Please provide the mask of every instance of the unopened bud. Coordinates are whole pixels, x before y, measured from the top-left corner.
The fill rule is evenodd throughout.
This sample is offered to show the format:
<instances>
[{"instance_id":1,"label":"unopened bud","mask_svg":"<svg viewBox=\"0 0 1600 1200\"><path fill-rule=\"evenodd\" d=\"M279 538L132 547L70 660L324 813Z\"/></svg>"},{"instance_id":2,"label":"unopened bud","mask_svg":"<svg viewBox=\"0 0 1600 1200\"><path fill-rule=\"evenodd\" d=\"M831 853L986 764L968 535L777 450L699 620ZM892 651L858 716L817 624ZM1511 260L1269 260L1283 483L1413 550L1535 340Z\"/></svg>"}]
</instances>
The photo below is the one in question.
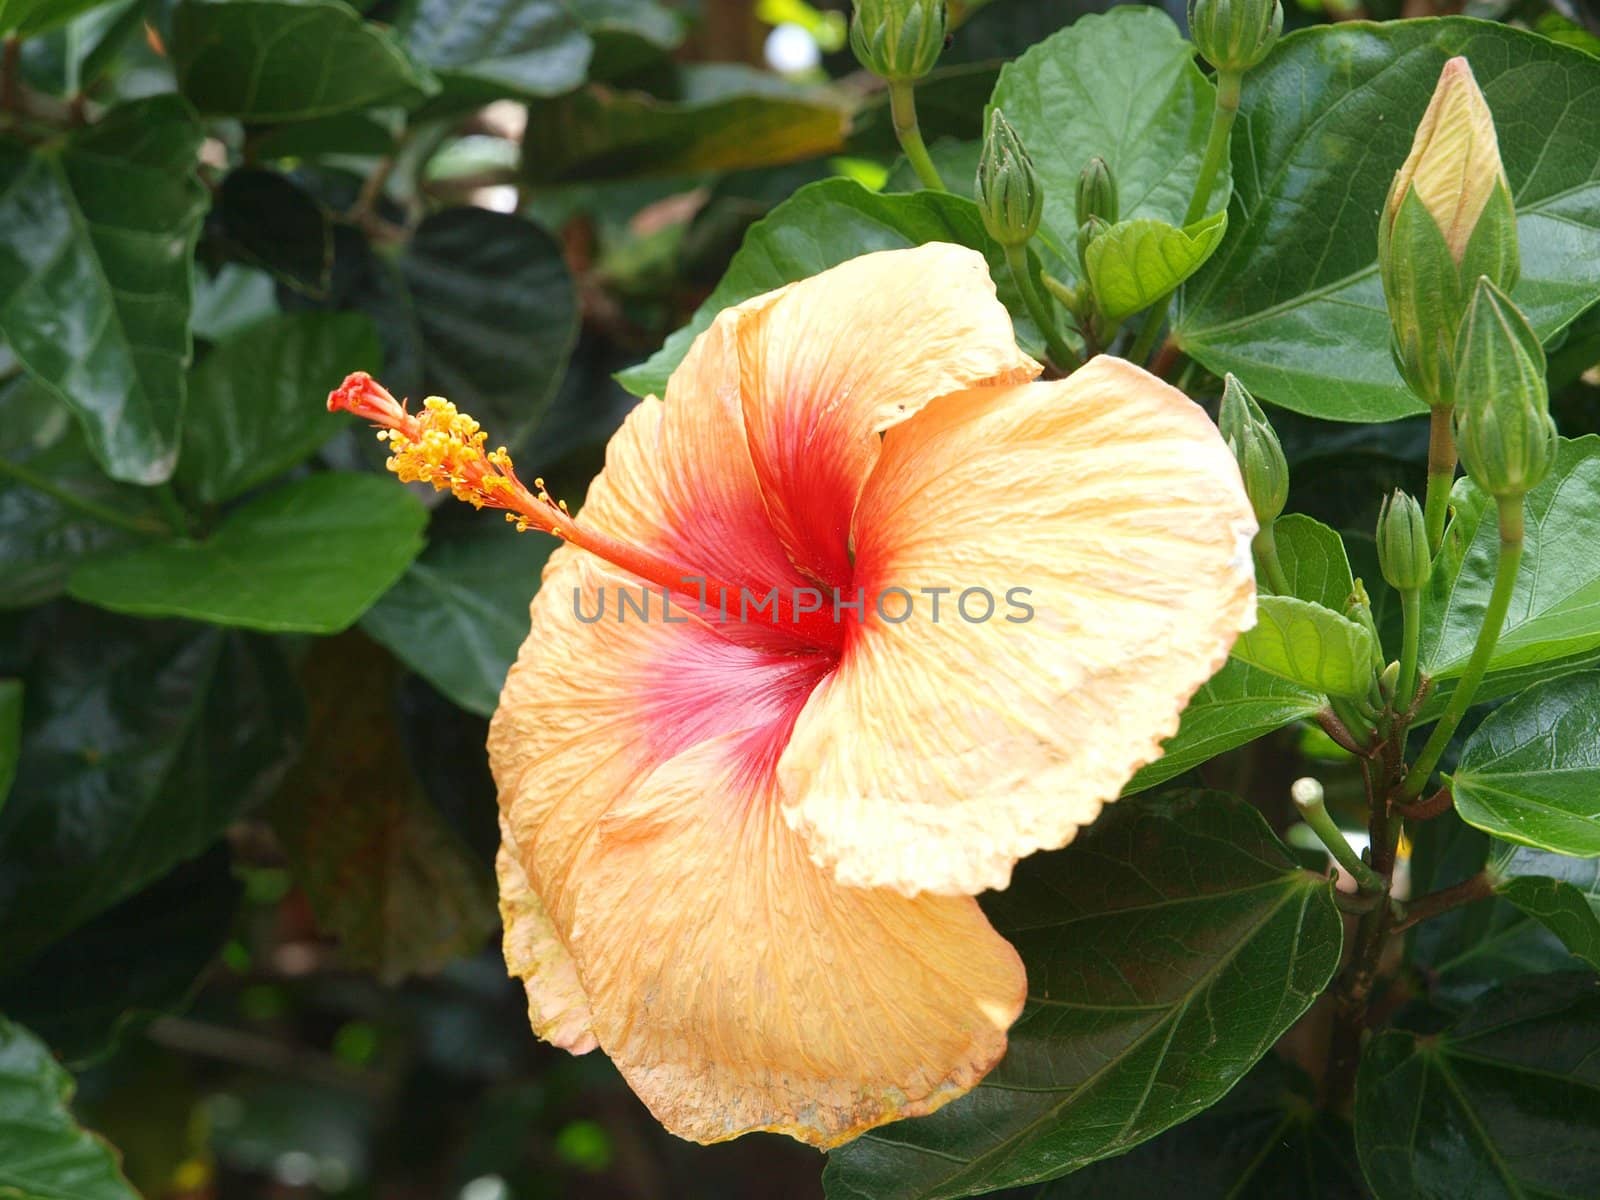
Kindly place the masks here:
<instances>
[{"instance_id":1,"label":"unopened bud","mask_svg":"<svg viewBox=\"0 0 1600 1200\"><path fill-rule=\"evenodd\" d=\"M1220 432L1239 465L1246 492L1259 525L1265 528L1281 514L1287 500L1289 481L1288 466L1278 438L1259 405L1232 373L1226 375L1218 422Z\"/></svg>"},{"instance_id":2,"label":"unopened bud","mask_svg":"<svg viewBox=\"0 0 1600 1200\"><path fill-rule=\"evenodd\" d=\"M1079 226L1077 234L1077 250L1079 263L1086 279L1088 274L1086 254L1089 244L1112 227L1105 220L1097 216L1092 216Z\"/></svg>"},{"instance_id":3,"label":"unopened bud","mask_svg":"<svg viewBox=\"0 0 1600 1200\"><path fill-rule=\"evenodd\" d=\"M1096 217L1108 224L1115 224L1118 219L1118 196L1115 181L1108 164L1104 158L1096 156L1090 159L1080 173L1076 193L1076 221L1081 225Z\"/></svg>"},{"instance_id":4,"label":"unopened bud","mask_svg":"<svg viewBox=\"0 0 1600 1200\"><path fill-rule=\"evenodd\" d=\"M978 165L975 192L983 221L991 237L1005 247L1024 244L1038 228L1043 210L1043 190L1031 159L1014 131L999 108L990 110L987 130Z\"/></svg>"},{"instance_id":5,"label":"unopened bud","mask_svg":"<svg viewBox=\"0 0 1600 1200\"><path fill-rule=\"evenodd\" d=\"M1283 13L1279 0L1189 0L1188 19L1192 39L1206 61L1219 71L1242 72L1257 64L1269 53L1281 33Z\"/></svg>"},{"instance_id":6,"label":"unopened bud","mask_svg":"<svg viewBox=\"0 0 1600 1200\"><path fill-rule=\"evenodd\" d=\"M1500 289L1509 290L1517 281L1519 266L1514 206L1500 156L1492 116L1465 58L1457 57L1446 64L1432 99L1418 127L1411 150L1391 185L1379 226L1379 266L1393 332L1392 346L1396 364L1409 387L1432 406L1447 406L1454 401L1453 374L1456 334L1477 277L1488 276Z\"/></svg>"},{"instance_id":7,"label":"unopened bud","mask_svg":"<svg viewBox=\"0 0 1600 1200\"><path fill-rule=\"evenodd\" d=\"M1476 484L1495 497L1520 497L1545 478L1557 455L1558 439L1555 425L1549 413L1545 355L1540 341L1517 306L1489 278L1480 278L1461 326L1456 351L1457 396L1454 425L1459 456L1466 471Z\"/></svg>"},{"instance_id":8,"label":"unopened bud","mask_svg":"<svg viewBox=\"0 0 1600 1200\"><path fill-rule=\"evenodd\" d=\"M1370 636L1370 645L1372 652L1371 666L1375 674L1383 671L1384 665L1381 653L1381 637L1377 628L1369 595L1361 578L1354 579L1352 593L1347 597L1344 615L1352 621L1366 629Z\"/></svg>"},{"instance_id":9,"label":"unopened bud","mask_svg":"<svg viewBox=\"0 0 1600 1200\"><path fill-rule=\"evenodd\" d=\"M1381 572L1389 585L1400 591L1412 591L1425 586L1431 571L1431 560L1423 508L1412 496L1397 488L1382 504L1377 524L1376 543Z\"/></svg>"},{"instance_id":10,"label":"unopened bud","mask_svg":"<svg viewBox=\"0 0 1600 1200\"><path fill-rule=\"evenodd\" d=\"M856 0L854 17L850 29L850 44L857 58L865 68L890 82L915 81L930 73L942 51L946 32L946 0Z\"/></svg>"}]
</instances>

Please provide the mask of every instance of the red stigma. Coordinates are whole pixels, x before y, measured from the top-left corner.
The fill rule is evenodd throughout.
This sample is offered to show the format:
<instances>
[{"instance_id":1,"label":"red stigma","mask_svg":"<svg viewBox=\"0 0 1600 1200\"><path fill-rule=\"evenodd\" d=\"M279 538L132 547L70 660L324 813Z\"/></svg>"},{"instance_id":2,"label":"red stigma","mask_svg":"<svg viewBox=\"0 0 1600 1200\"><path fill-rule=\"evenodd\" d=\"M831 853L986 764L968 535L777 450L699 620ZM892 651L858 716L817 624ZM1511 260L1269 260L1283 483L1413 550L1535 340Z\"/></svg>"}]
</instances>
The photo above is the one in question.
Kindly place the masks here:
<instances>
[{"instance_id":1,"label":"red stigma","mask_svg":"<svg viewBox=\"0 0 1600 1200\"><path fill-rule=\"evenodd\" d=\"M329 412L348 411L355 415L386 423L401 415L403 411L392 395L363 370L348 375L340 386L329 394L327 404Z\"/></svg>"}]
</instances>

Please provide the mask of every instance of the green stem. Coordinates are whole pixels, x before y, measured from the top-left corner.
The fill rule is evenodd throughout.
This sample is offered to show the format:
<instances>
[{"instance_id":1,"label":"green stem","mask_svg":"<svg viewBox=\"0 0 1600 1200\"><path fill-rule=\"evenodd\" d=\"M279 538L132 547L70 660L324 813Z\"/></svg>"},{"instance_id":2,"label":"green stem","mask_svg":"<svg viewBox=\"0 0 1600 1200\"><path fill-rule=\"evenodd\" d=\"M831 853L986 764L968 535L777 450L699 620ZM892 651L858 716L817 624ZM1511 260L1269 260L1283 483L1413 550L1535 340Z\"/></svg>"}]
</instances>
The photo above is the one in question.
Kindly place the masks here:
<instances>
[{"instance_id":1,"label":"green stem","mask_svg":"<svg viewBox=\"0 0 1600 1200\"><path fill-rule=\"evenodd\" d=\"M1401 793L1406 799L1420 794L1449 741L1470 705L1495 649L1513 593L1524 546L1524 517L1522 496L1498 498L1500 534L1499 555L1492 592L1471 658L1443 714L1416 761L1403 781Z\"/></svg>"},{"instance_id":2,"label":"green stem","mask_svg":"<svg viewBox=\"0 0 1600 1200\"><path fill-rule=\"evenodd\" d=\"M1436 555L1442 543L1450 496L1454 480L1457 456L1452 427L1453 411L1450 406L1435 406L1430 409L1430 433L1427 486L1424 505L1425 525L1430 553Z\"/></svg>"},{"instance_id":3,"label":"green stem","mask_svg":"<svg viewBox=\"0 0 1600 1200\"><path fill-rule=\"evenodd\" d=\"M48 496L98 522L144 536L160 535L167 532L159 526L128 515L77 494L29 468L0 458L0 474L9 476L23 485Z\"/></svg>"},{"instance_id":4,"label":"green stem","mask_svg":"<svg viewBox=\"0 0 1600 1200\"><path fill-rule=\"evenodd\" d=\"M1005 246L1007 265L1029 311L1044 337L1049 355L1055 366L1064 373L1074 370L1079 364L1077 356L1061 337L1055 318L1045 299L1034 284L1029 271L1025 243Z\"/></svg>"},{"instance_id":5,"label":"green stem","mask_svg":"<svg viewBox=\"0 0 1600 1200\"><path fill-rule=\"evenodd\" d=\"M1277 550L1272 522L1267 522L1259 530L1251 543L1259 574L1264 576L1268 586L1273 593L1281 595L1290 595L1291 589Z\"/></svg>"},{"instance_id":6,"label":"green stem","mask_svg":"<svg viewBox=\"0 0 1600 1200\"><path fill-rule=\"evenodd\" d=\"M1239 108L1242 76L1239 72L1219 71L1216 78L1216 101L1202 163L1183 223L1187 227L1205 216L1215 182L1223 164L1229 157L1231 129ZM1149 309L1128 354L1129 361L1141 364L1148 358L1166 318L1171 292Z\"/></svg>"},{"instance_id":7,"label":"green stem","mask_svg":"<svg viewBox=\"0 0 1600 1200\"><path fill-rule=\"evenodd\" d=\"M1421 589L1404 589L1401 593L1403 623L1402 646L1396 693L1393 699L1393 707L1396 712L1404 713L1409 709L1415 691L1420 633Z\"/></svg>"},{"instance_id":8,"label":"green stem","mask_svg":"<svg viewBox=\"0 0 1600 1200\"><path fill-rule=\"evenodd\" d=\"M1339 864L1356 882L1362 892L1381 893L1386 890L1386 883L1356 852L1327 812L1320 783L1302 793L1297 782L1294 799L1302 817Z\"/></svg>"},{"instance_id":9,"label":"green stem","mask_svg":"<svg viewBox=\"0 0 1600 1200\"><path fill-rule=\"evenodd\" d=\"M890 81L888 87L893 127L904 154L926 190L942 192L946 189L929 155L921 135L915 106L914 85L911 81Z\"/></svg>"},{"instance_id":10,"label":"green stem","mask_svg":"<svg viewBox=\"0 0 1600 1200\"><path fill-rule=\"evenodd\" d=\"M1242 76L1240 72L1219 71L1216 78L1216 99L1207 143L1200 171L1183 224L1187 227L1205 216L1213 187L1222 165L1228 158L1231 128L1239 108Z\"/></svg>"}]
</instances>

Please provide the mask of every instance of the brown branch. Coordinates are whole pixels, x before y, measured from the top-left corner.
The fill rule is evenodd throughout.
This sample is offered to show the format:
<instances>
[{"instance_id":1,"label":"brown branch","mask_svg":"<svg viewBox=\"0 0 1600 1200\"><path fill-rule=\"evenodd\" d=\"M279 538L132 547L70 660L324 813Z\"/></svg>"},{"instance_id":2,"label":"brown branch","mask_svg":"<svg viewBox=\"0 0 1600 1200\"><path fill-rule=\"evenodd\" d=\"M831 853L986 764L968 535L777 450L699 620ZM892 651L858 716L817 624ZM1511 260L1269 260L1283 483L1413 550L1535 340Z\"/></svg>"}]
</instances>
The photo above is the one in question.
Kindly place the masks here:
<instances>
[{"instance_id":1,"label":"brown branch","mask_svg":"<svg viewBox=\"0 0 1600 1200\"><path fill-rule=\"evenodd\" d=\"M1426 799L1407 801L1397 797L1393 801L1393 807L1409 820L1424 821L1442 814L1450 808L1453 800L1450 787L1447 783Z\"/></svg>"},{"instance_id":2,"label":"brown branch","mask_svg":"<svg viewBox=\"0 0 1600 1200\"><path fill-rule=\"evenodd\" d=\"M1393 932L1400 932L1450 911L1493 896L1495 879L1486 869L1460 883L1425 896L1407 905L1405 914L1393 927Z\"/></svg>"}]
</instances>

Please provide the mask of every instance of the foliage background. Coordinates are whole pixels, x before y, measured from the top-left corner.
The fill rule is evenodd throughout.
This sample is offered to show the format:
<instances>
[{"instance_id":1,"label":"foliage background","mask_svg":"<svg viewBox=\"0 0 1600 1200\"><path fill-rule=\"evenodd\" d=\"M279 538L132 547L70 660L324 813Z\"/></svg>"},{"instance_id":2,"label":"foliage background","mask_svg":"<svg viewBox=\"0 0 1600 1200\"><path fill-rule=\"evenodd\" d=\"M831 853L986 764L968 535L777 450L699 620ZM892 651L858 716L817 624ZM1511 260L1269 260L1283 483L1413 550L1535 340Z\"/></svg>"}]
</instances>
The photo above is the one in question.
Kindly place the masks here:
<instances>
[{"instance_id":1,"label":"foliage background","mask_svg":"<svg viewBox=\"0 0 1600 1200\"><path fill-rule=\"evenodd\" d=\"M733 0L368 0L0 0L7 42L0 106L0 766L21 755L0 818L0 1012L34 1032L78 1078L75 1113L120 1148L127 1177L148 1197L820 1196L821 1156L777 1137L699 1148L664 1135L600 1055L574 1059L535 1042L494 946L494 798L482 756L485 721L519 640L546 546L382 478L377 444L319 403L348 369L371 368L398 394L445 393L575 501L632 398L612 377L648 358L713 292L751 224L803 185L832 177L905 186L883 97L836 40L843 6ZM1334 1196L1362 1194L1348 1127L1318 1117L1279 1137L1300 1082L1274 1059L1209 1116L1032 1195L1074 1196L1186 1178L1198 1157L1220 1174L1294 1143L1266 1173ZM970 4L920 102L925 134L958 193L966 194L982 112L1002 64L1099 3L992 0ZM1297 481L1290 507L1337 529L1370 529L1382 490L1421 477L1426 419L1351 426L1275 411ZM1429 930L1437 973L1470 992L1488 954L1541 970L1571 962L1545 930L1497 900L1491 936L1454 921ZM1242 790L1279 830L1289 824L1286 784L1328 746L1289 730L1209 764L1192 781ZM1551 354L1557 418L1569 436L1597 428L1600 324L1590 313ZM787 80L759 66L773 22L800 21L831 47L813 71ZM905 236L866 193L809 193L870 246ZM761 274L824 265L761 237L718 297L780 283ZM1584 13L1534 0L1472 12L1541 26L1588 50ZM932 238L966 216L930 198L910 236ZM0 1073L55 1078L0 1039ZM1360 15L1331 5L1290 8L1290 26ZM659 386L672 357L668 354L623 377L635 390ZM1478 836L1455 823L1429 869ZM1369 541L1354 539L1357 575L1378 577ZM1377 0L1365 16L1424 15ZM1197 369L1190 390L1215 397L1216 379ZM1203 312L1185 317L1200 348L1209 329ZM1397 616L1374 588L1380 626Z\"/></svg>"}]
</instances>

